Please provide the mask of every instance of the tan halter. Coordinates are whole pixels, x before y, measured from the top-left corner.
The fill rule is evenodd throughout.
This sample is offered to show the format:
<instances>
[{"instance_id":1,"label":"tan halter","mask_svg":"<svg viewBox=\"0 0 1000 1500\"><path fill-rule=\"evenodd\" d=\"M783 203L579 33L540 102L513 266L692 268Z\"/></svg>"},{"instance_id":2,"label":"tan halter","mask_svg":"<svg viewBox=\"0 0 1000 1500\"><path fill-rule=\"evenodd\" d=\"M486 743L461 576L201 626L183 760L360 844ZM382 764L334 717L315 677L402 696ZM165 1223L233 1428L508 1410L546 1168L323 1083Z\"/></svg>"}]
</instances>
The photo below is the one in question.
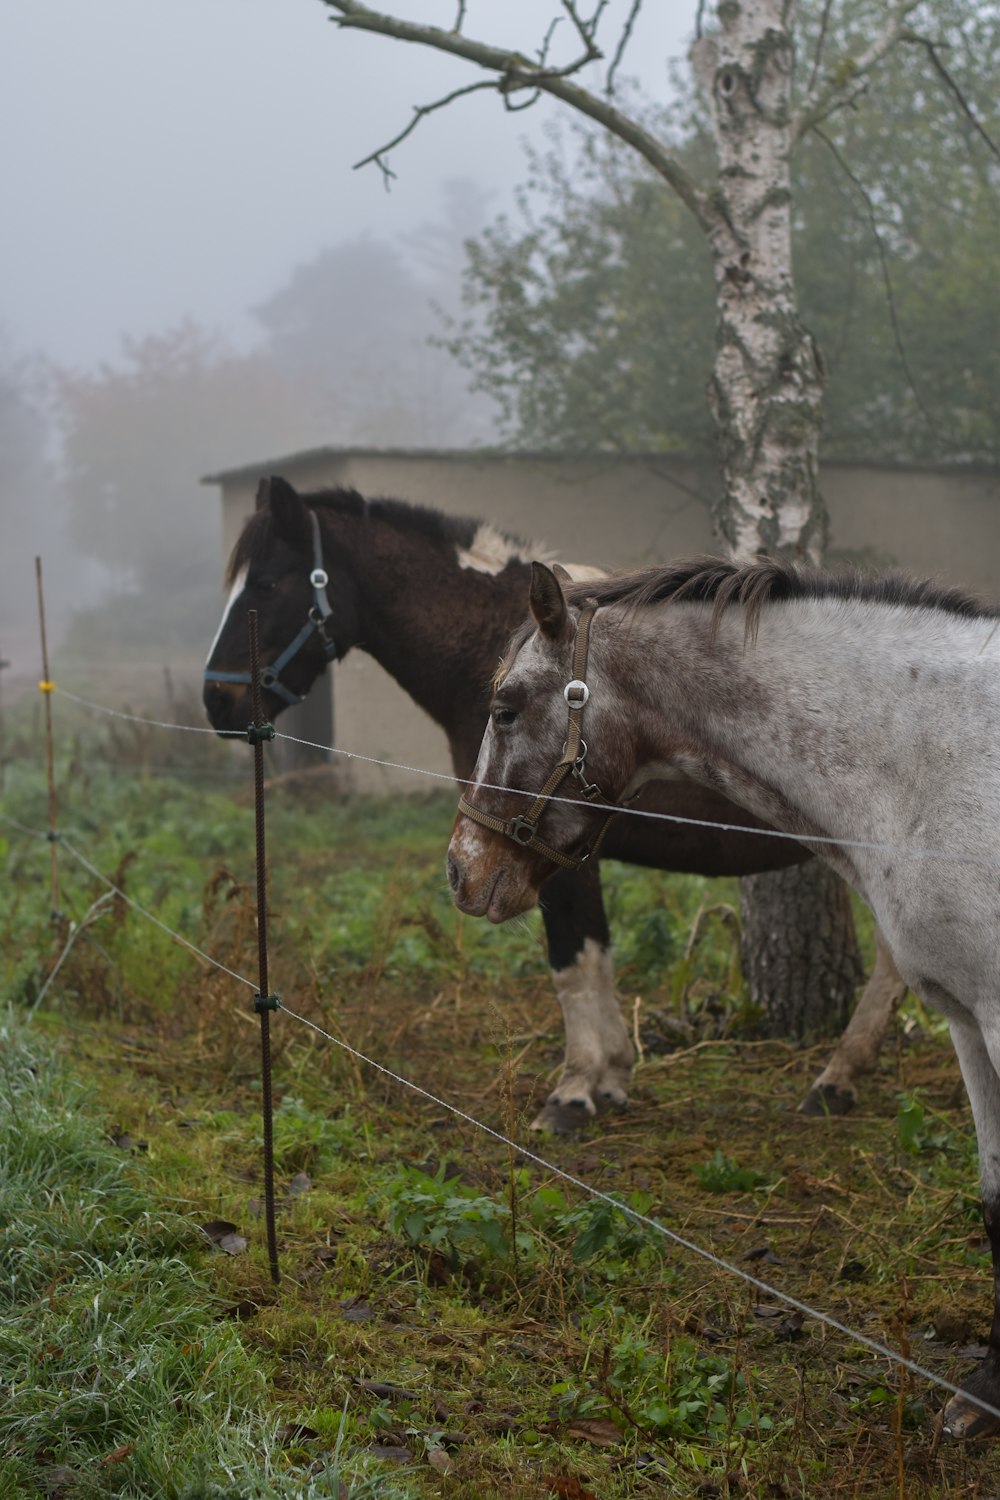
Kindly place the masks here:
<instances>
[{"instance_id":1,"label":"tan halter","mask_svg":"<svg viewBox=\"0 0 1000 1500\"><path fill-rule=\"evenodd\" d=\"M568 855L554 848L538 837L537 826L549 800L567 776L571 774L580 782L580 797L589 802L605 802L606 798L598 784L586 781L585 768L587 746L582 736L582 713L590 695L585 678L587 666L591 623L598 606L591 601L583 608L579 619L573 657L573 678L562 691L568 706L568 730L563 754L525 814L504 820L477 809L462 795L459 801L459 811L477 823L509 838L522 847L536 852L563 868L574 869L597 853L608 826L618 809L609 811L592 846L579 856Z\"/></svg>"}]
</instances>

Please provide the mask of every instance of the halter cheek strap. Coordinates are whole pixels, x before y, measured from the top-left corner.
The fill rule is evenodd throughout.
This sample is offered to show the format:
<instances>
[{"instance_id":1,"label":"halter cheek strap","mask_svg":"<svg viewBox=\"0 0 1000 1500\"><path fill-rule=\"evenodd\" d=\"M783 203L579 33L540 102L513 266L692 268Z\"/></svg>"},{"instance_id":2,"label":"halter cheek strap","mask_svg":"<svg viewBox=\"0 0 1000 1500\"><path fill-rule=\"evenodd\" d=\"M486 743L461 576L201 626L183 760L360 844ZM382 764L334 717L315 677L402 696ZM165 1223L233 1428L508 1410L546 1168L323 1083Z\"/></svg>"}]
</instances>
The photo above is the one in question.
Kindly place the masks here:
<instances>
[{"instance_id":1,"label":"halter cheek strap","mask_svg":"<svg viewBox=\"0 0 1000 1500\"><path fill-rule=\"evenodd\" d=\"M336 645L330 630L332 613L326 590L330 579L323 566L322 539L318 519L314 510L309 510L313 536L313 568L309 576L314 601L309 610L307 620L291 642L270 665L261 669L261 686L279 697L289 706L294 706L304 701L306 695L293 692L280 680L280 674L315 632L319 634L325 660L329 663L336 655ZM252 681L250 672L225 672L205 667L203 674L204 680L249 685Z\"/></svg>"},{"instance_id":2,"label":"halter cheek strap","mask_svg":"<svg viewBox=\"0 0 1000 1500\"><path fill-rule=\"evenodd\" d=\"M583 711L590 695L585 678L589 651L590 628L598 605L589 602L581 612L573 654L573 678L564 688L563 695L568 707L568 730L563 754L525 814L504 820L477 809L463 793L459 801L459 811L477 823L509 838L522 847L537 852L561 868L575 869L597 853L610 823L620 809L615 809L607 814L592 845L580 856L569 855L552 847L538 836L537 827L550 799L569 774L580 782L580 795L587 801L607 801L597 783L588 781L585 772L587 746L582 736Z\"/></svg>"}]
</instances>

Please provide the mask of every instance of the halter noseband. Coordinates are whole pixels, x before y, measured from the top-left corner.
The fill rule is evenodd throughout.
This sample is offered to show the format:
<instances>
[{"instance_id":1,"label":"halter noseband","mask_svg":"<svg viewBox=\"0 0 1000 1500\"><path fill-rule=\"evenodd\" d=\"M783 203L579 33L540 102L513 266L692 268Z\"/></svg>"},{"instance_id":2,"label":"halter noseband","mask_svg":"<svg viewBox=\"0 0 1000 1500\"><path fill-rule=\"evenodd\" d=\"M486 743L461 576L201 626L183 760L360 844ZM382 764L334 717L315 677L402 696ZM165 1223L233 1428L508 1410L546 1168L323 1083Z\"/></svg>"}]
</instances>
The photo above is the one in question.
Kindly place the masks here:
<instances>
[{"instance_id":1,"label":"halter noseband","mask_svg":"<svg viewBox=\"0 0 1000 1500\"><path fill-rule=\"evenodd\" d=\"M564 752L526 813L504 820L477 809L462 794L458 804L460 812L482 826L509 838L523 848L535 851L562 868L575 869L597 853L611 820L617 815L618 809L608 812L592 845L580 856L568 855L554 848L538 837L537 826L548 802L567 775L572 774L580 784L580 795L587 802L605 802L606 798L598 784L588 781L585 772L587 746L582 737L583 711L589 697L589 689L585 680L588 656L591 623L598 606L591 602L583 607L578 624L573 656L573 678L562 691L568 707L568 727Z\"/></svg>"},{"instance_id":2,"label":"halter noseband","mask_svg":"<svg viewBox=\"0 0 1000 1500\"><path fill-rule=\"evenodd\" d=\"M323 564L321 531L315 511L309 510L312 525L314 550L314 566L308 578L315 598L306 622L291 642L270 666L263 668L260 675L261 686L281 698L287 705L294 706L304 701L306 694L296 694L280 681L280 675L294 657L315 632L319 634L326 662L332 661L336 655L336 645L328 630L332 617L332 612L326 592L329 578ZM203 674L203 680L251 685L251 672L224 672L205 667Z\"/></svg>"}]
</instances>

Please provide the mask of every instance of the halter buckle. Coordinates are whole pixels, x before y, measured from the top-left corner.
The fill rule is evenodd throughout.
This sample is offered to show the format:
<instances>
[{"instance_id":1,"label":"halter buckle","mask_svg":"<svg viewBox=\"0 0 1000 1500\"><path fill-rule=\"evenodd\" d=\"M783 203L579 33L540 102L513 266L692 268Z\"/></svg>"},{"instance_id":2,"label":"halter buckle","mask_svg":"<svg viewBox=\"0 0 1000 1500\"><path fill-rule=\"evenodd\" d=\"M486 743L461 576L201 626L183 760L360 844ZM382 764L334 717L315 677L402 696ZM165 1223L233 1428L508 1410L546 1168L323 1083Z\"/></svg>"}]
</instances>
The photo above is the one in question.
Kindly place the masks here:
<instances>
[{"instance_id":1,"label":"halter buckle","mask_svg":"<svg viewBox=\"0 0 1000 1500\"><path fill-rule=\"evenodd\" d=\"M330 580L330 576L327 572L325 568L314 568L309 575L309 581L312 585L314 589L325 589Z\"/></svg>"},{"instance_id":2,"label":"halter buckle","mask_svg":"<svg viewBox=\"0 0 1000 1500\"><path fill-rule=\"evenodd\" d=\"M589 688L586 683L579 679L575 679L566 684L564 691L564 698L570 709L582 709L587 702L590 695Z\"/></svg>"},{"instance_id":3,"label":"halter buckle","mask_svg":"<svg viewBox=\"0 0 1000 1500\"><path fill-rule=\"evenodd\" d=\"M509 835L513 841L522 846L527 846L535 836L535 826L522 814L510 820L509 827Z\"/></svg>"}]
</instances>

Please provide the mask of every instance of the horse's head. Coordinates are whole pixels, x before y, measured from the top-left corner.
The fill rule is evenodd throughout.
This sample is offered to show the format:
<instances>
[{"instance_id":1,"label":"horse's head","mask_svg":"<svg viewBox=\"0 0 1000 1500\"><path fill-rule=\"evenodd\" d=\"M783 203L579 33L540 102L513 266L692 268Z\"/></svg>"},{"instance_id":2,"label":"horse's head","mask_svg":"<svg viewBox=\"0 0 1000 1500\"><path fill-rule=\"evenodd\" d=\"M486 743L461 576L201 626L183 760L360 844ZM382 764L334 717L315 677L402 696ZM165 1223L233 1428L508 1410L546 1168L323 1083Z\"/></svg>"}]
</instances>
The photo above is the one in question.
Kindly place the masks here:
<instances>
[{"instance_id":1,"label":"horse's head","mask_svg":"<svg viewBox=\"0 0 1000 1500\"><path fill-rule=\"evenodd\" d=\"M557 868L573 867L589 855L607 816L587 803L608 804L630 775L620 728L603 684L599 649L589 653L590 607L568 603L556 574L537 561L532 566L530 605L532 620L514 637L496 677L490 715L470 789L462 800L449 845L447 871L456 904L464 911L500 922L535 905L541 883Z\"/></svg>"},{"instance_id":2,"label":"horse's head","mask_svg":"<svg viewBox=\"0 0 1000 1500\"><path fill-rule=\"evenodd\" d=\"M247 520L228 567L229 597L204 670L204 703L211 725L219 731L244 730L252 720L248 611L257 610L259 653L265 712L272 718L304 698L329 661L340 657L354 641L353 585L324 544L317 514L286 480L276 477L260 481L256 513Z\"/></svg>"}]
</instances>

